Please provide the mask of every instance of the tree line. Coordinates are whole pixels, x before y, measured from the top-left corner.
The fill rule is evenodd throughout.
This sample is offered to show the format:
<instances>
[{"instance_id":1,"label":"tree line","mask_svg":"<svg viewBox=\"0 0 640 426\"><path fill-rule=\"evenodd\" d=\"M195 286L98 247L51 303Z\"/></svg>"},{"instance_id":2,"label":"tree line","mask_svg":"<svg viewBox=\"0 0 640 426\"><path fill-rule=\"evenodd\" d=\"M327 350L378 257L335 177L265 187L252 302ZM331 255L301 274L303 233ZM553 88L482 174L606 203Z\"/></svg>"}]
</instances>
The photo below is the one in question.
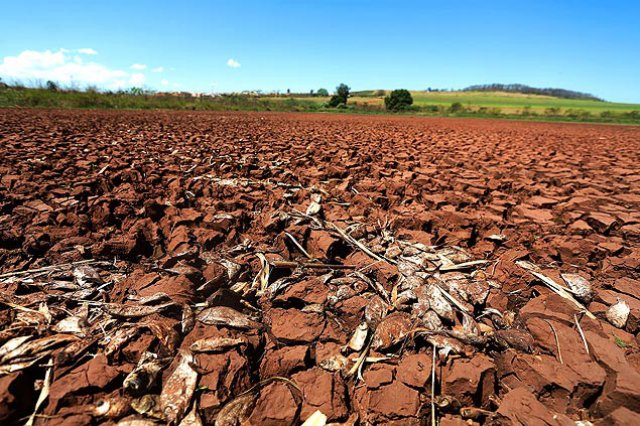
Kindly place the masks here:
<instances>
[{"instance_id":1,"label":"tree line","mask_svg":"<svg viewBox=\"0 0 640 426\"><path fill-rule=\"evenodd\" d=\"M517 93L543 95L566 99L604 101L605 100L588 93L558 88L537 88L521 84L504 84L494 83L492 84L473 85L463 89L463 91L469 91L492 92L496 91Z\"/></svg>"}]
</instances>

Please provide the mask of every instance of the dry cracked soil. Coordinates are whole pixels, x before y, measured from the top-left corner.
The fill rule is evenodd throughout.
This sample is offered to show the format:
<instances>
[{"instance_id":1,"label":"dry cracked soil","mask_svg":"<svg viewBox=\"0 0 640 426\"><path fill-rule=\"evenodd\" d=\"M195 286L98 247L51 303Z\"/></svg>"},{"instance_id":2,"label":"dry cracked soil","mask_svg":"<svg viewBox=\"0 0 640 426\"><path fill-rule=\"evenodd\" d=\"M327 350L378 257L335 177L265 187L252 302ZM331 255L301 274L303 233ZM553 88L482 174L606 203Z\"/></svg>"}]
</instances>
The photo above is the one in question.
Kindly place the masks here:
<instances>
[{"instance_id":1,"label":"dry cracked soil","mask_svg":"<svg viewBox=\"0 0 640 426\"><path fill-rule=\"evenodd\" d=\"M640 423L640 127L318 114L0 110L0 423L42 425L200 425L376 425L622 425Z\"/></svg>"}]
</instances>

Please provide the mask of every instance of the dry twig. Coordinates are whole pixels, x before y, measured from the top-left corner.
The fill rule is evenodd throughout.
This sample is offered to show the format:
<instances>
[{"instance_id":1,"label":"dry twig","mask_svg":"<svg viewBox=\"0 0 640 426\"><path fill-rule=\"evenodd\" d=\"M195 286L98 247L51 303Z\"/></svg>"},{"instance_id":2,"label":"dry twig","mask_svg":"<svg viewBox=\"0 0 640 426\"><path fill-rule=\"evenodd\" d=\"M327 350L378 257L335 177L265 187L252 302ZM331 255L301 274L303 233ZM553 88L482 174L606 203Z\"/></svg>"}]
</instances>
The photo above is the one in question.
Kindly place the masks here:
<instances>
[{"instance_id":1,"label":"dry twig","mask_svg":"<svg viewBox=\"0 0 640 426\"><path fill-rule=\"evenodd\" d=\"M581 327L578 319L576 315L574 313L574 321L575 323L580 336L583 342L587 355L590 355L590 353L586 339L586 338Z\"/></svg>"},{"instance_id":2,"label":"dry twig","mask_svg":"<svg viewBox=\"0 0 640 426\"><path fill-rule=\"evenodd\" d=\"M557 349L557 356L560 363L564 365L560 347L559 339L556 331L555 328L548 320L544 319L544 320L550 327L554 336L555 341Z\"/></svg>"}]
</instances>

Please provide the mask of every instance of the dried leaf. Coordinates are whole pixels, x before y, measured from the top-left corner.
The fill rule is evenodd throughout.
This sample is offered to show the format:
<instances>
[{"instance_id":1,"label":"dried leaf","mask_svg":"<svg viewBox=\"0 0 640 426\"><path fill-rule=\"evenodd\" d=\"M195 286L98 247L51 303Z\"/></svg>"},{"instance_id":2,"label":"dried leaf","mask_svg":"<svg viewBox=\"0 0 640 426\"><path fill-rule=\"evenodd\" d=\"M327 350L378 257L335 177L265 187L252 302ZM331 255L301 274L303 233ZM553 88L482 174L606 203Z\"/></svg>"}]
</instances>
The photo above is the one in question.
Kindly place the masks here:
<instances>
[{"instance_id":1,"label":"dried leaf","mask_svg":"<svg viewBox=\"0 0 640 426\"><path fill-rule=\"evenodd\" d=\"M107 400L105 399L99 401L94 408L93 414L98 417L115 418L120 418L125 415L129 413L131 408L130 404L130 400L126 398L119 397L113 398Z\"/></svg>"},{"instance_id":2,"label":"dried leaf","mask_svg":"<svg viewBox=\"0 0 640 426\"><path fill-rule=\"evenodd\" d=\"M7 341L0 349L0 361L2 361L6 355L10 353L20 347L24 343L34 336L26 335L28 336L23 336L15 337Z\"/></svg>"},{"instance_id":3,"label":"dried leaf","mask_svg":"<svg viewBox=\"0 0 640 426\"><path fill-rule=\"evenodd\" d=\"M83 287L102 284L102 280L98 272L92 267L88 265L83 265L73 268L73 275L76 283Z\"/></svg>"},{"instance_id":4,"label":"dried leaf","mask_svg":"<svg viewBox=\"0 0 640 426\"><path fill-rule=\"evenodd\" d=\"M226 306L217 306L215 307L206 308L197 314L197 319L202 323L208 325L224 326L232 328L243 329L257 329L261 327L260 323L253 320L247 315Z\"/></svg>"},{"instance_id":5,"label":"dried leaf","mask_svg":"<svg viewBox=\"0 0 640 426\"><path fill-rule=\"evenodd\" d=\"M165 417L160 408L159 395L148 394L136 399L131 401L131 406L137 413L165 421Z\"/></svg>"},{"instance_id":6,"label":"dried leaf","mask_svg":"<svg viewBox=\"0 0 640 426\"><path fill-rule=\"evenodd\" d=\"M327 358L323 359L319 364L320 367L325 370L331 372L340 371L344 370L347 365L349 364L349 360L341 354L337 354Z\"/></svg>"},{"instance_id":7,"label":"dried leaf","mask_svg":"<svg viewBox=\"0 0 640 426\"><path fill-rule=\"evenodd\" d=\"M617 302L610 306L606 313L606 317L609 322L613 325L618 328L624 328L627 322L628 318L630 314L630 308L628 304L623 299L618 298Z\"/></svg>"},{"instance_id":8,"label":"dried leaf","mask_svg":"<svg viewBox=\"0 0 640 426\"><path fill-rule=\"evenodd\" d=\"M250 391L237 397L228 403L221 409L216 418L215 426L235 426L245 424L254 409L259 393L255 391Z\"/></svg>"},{"instance_id":9,"label":"dried leaf","mask_svg":"<svg viewBox=\"0 0 640 426\"><path fill-rule=\"evenodd\" d=\"M365 344L369 328L366 322L363 322L357 327L348 344L348 347L352 350L357 352L361 351Z\"/></svg>"},{"instance_id":10,"label":"dried leaf","mask_svg":"<svg viewBox=\"0 0 640 426\"><path fill-rule=\"evenodd\" d=\"M64 343L76 340L78 337L71 335L57 334L55 335L41 338L29 341L8 352L0 359L0 363L6 363L13 360L18 360L35 356L41 358L56 347Z\"/></svg>"},{"instance_id":11,"label":"dried leaf","mask_svg":"<svg viewBox=\"0 0 640 426\"><path fill-rule=\"evenodd\" d=\"M302 425L303 426L325 426L327 421L327 416L322 413L321 411L317 410L312 414L312 415L308 417Z\"/></svg>"},{"instance_id":12,"label":"dried leaf","mask_svg":"<svg viewBox=\"0 0 640 426\"><path fill-rule=\"evenodd\" d=\"M572 292L576 297L576 298L584 303L589 303L593 300L594 294L592 287L588 280L581 276L577 274L561 274L562 279L567 283Z\"/></svg>"},{"instance_id":13,"label":"dried leaf","mask_svg":"<svg viewBox=\"0 0 640 426\"><path fill-rule=\"evenodd\" d=\"M196 341L190 346L190 350L194 352L222 352L234 347L245 345L249 342L247 339L243 337L234 338L226 337L211 337L202 339Z\"/></svg>"},{"instance_id":14,"label":"dried leaf","mask_svg":"<svg viewBox=\"0 0 640 426\"><path fill-rule=\"evenodd\" d=\"M164 384L160 396L159 401L160 407L166 418L169 423L177 423L181 420L189 406L197 385L198 374L191 366L193 359L193 355L182 352L179 355L180 359L176 368Z\"/></svg>"},{"instance_id":15,"label":"dried leaf","mask_svg":"<svg viewBox=\"0 0 640 426\"><path fill-rule=\"evenodd\" d=\"M126 328L120 328L115 331L111 336L107 336L98 343L104 346L104 352L107 357L109 357L117 352L126 344L140 333L139 327L130 327Z\"/></svg>"},{"instance_id":16,"label":"dried leaf","mask_svg":"<svg viewBox=\"0 0 640 426\"><path fill-rule=\"evenodd\" d=\"M52 330L61 333L69 333L74 334L80 337L85 337L87 334L87 327L88 325L85 318L78 316L69 316L60 321L52 327Z\"/></svg>"},{"instance_id":17,"label":"dried leaf","mask_svg":"<svg viewBox=\"0 0 640 426\"><path fill-rule=\"evenodd\" d=\"M183 335L187 335L193 329L195 325L195 315L192 308L188 304L184 304L182 308L181 330Z\"/></svg>"},{"instance_id":18,"label":"dried leaf","mask_svg":"<svg viewBox=\"0 0 640 426\"><path fill-rule=\"evenodd\" d=\"M104 307L105 312L115 317L128 319L131 318L141 318L150 315L162 312L176 305L175 303L171 302L160 305L152 306L132 305L114 304L116 303L105 304Z\"/></svg>"},{"instance_id":19,"label":"dried leaf","mask_svg":"<svg viewBox=\"0 0 640 426\"><path fill-rule=\"evenodd\" d=\"M426 290L426 296L429 303L431 309L439 315L440 317L449 321L454 321L454 314L452 306L443 294L441 289L435 285L429 285Z\"/></svg>"},{"instance_id":20,"label":"dried leaf","mask_svg":"<svg viewBox=\"0 0 640 426\"><path fill-rule=\"evenodd\" d=\"M321 203L322 201L322 197L320 194L314 193L316 194L311 194L311 202L307 208L305 214L309 216L318 216L322 211L322 207Z\"/></svg>"},{"instance_id":21,"label":"dried leaf","mask_svg":"<svg viewBox=\"0 0 640 426\"><path fill-rule=\"evenodd\" d=\"M123 388L128 392L135 395L143 393L149 390L155 383L160 373L167 363L165 360L159 359L157 354L150 352L144 352L141 356L136 366L123 381Z\"/></svg>"},{"instance_id":22,"label":"dried leaf","mask_svg":"<svg viewBox=\"0 0 640 426\"><path fill-rule=\"evenodd\" d=\"M252 285L252 289L257 290L262 293L268 288L268 281L270 273L270 267L269 263L266 258L262 253L257 253L256 255L259 259L261 263L261 269L257 275L254 279Z\"/></svg>"}]
</instances>

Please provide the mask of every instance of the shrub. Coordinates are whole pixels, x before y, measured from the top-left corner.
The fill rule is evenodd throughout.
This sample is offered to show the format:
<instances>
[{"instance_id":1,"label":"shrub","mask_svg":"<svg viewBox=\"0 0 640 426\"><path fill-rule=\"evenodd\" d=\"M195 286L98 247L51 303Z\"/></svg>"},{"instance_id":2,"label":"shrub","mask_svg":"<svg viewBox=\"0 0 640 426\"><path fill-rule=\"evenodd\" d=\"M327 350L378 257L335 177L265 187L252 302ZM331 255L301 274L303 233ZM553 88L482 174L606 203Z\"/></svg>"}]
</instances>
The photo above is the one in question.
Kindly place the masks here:
<instances>
[{"instance_id":1,"label":"shrub","mask_svg":"<svg viewBox=\"0 0 640 426\"><path fill-rule=\"evenodd\" d=\"M336 87L336 92L331 98L329 102L329 107L338 107L341 103L346 105L350 90L350 87L343 83Z\"/></svg>"},{"instance_id":2,"label":"shrub","mask_svg":"<svg viewBox=\"0 0 640 426\"><path fill-rule=\"evenodd\" d=\"M628 112L625 114L628 118L635 119L640 119L640 111L636 110L635 110Z\"/></svg>"},{"instance_id":3,"label":"shrub","mask_svg":"<svg viewBox=\"0 0 640 426\"><path fill-rule=\"evenodd\" d=\"M54 82L50 80L49 79L46 83L46 86L47 90L52 91L58 91L58 85Z\"/></svg>"},{"instance_id":4,"label":"shrub","mask_svg":"<svg viewBox=\"0 0 640 426\"><path fill-rule=\"evenodd\" d=\"M528 116L532 115L531 108L531 106L524 106L521 112L522 117L523 116Z\"/></svg>"},{"instance_id":5,"label":"shrub","mask_svg":"<svg viewBox=\"0 0 640 426\"><path fill-rule=\"evenodd\" d=\"M558 107L550 107L545 109L544 114L547 116L555 116L560 115L561 111L562 110Z\"/></svg>"},{"instance_id":6,"label":"shrub","mask_svg":"<svg viewBox=\"0 0 640 426\"><path fill-rule=\"evenodd\" d=\"M387 110L396 111L404 110L410 107L413 103L413 99L409 91L405 89L395 89L387 96L384 99L385 106Z\"/></svg>"},{"instance_id":7,"label":"shrub","mask_svg":"<svg viewBox=\"0 0 640 426\"><path fill-rule=\"evenodd\" d=\"M317 90L316 95L319 96L325 96L323 97L329 96L327 89L323 88L321 88Z\"/></svg>"},{"instance_id":8,"label":"shrub","mask_svg":"<svg viewBox=\"0 0 640 426\"><path fill-rule=\"evenodd\" d=\"M449 109L449 112L454 113L456 113L464 111L464 109L463 105L459 102L456 102L452 103Z\"/></svg>"},{"instance_id":9,"label":"shrub","mask_svg":"<svg viewBox=\"0 0 640 426\"><path fill-rule=\"evenodd\" d=\"M385 90L379 89L381 90L376 90L373 92L373 96L380 97L385 96L386 92Z\"/></svg>"},{"instance_id":10,"label":"shrub","mask_svg":"<svg viewBox=\"0 0 640 426\"><path fill-rule=\"evenodd\" d=\"M589 111L581 109L567 109L566 112L566 116L576 119L583 119L591 117L591 115Z\"/></svg>"}]
</instances>

